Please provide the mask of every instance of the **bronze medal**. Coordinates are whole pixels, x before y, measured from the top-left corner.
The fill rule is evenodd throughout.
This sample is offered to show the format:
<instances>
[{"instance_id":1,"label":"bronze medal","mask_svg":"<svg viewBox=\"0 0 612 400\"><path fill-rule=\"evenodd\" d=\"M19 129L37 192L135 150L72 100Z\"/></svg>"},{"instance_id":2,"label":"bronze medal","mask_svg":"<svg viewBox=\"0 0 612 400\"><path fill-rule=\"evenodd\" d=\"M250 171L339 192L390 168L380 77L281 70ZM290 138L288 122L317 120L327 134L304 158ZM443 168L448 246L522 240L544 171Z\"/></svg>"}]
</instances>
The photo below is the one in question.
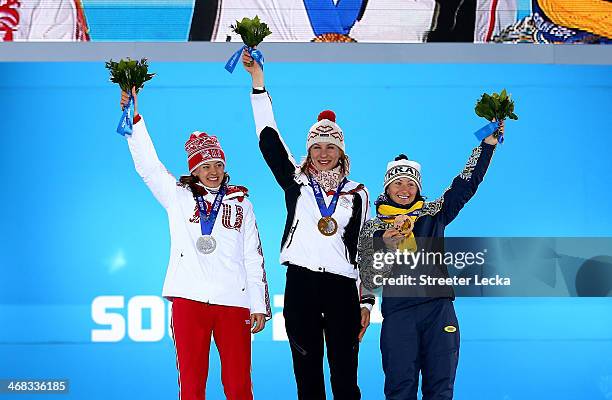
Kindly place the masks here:
<instances>
[{"instance_id":1,"label":"bronze medal","mask_svg":"<svg viewBox=\"0 0 612 400\"><path fill-rule=\"evenodd\" d=\"M331 217L322 217L318 222L318 228L321 233L326 236L330 236L334 235L337 231L338 229L338 225L335 219Z\"/></svg>"}]
</instances>

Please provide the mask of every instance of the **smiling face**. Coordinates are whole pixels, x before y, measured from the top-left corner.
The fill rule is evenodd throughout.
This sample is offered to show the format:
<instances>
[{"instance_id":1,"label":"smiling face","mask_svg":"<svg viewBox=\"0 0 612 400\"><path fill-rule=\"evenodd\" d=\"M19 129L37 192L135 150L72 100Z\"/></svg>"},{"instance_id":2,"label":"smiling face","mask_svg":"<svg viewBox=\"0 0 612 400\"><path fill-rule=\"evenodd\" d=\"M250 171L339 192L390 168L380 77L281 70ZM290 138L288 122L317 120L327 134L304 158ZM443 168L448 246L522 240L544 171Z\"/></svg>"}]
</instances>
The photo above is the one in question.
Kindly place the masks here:
<instances>
[{"instance_id":1,"label":"smiling face","mask_svg":"<svg viewBox=\"0 0 612 400\"><path fill-rule=\"evenodd\" d=\"M329 143L316 143L310 147L309 152L310 157L315 168L320 171L327 171L335 168L338 164L341 156L341 152L340 148L333 144Z\"/></svg>"},{"instance_id":2,"label":"smiling face","mask_svg":"<svg viewBox=\"0 0 612 400\"><path fill-rule=\"evenodd\" d=\"M415 199L418 192L418 187L416 183L411 179L405 178L400 178L390 183L386 191L391 200L399 204L403 205L407 205L412 203Z\"/></svg>"},{"instance_id":3,"label":"smiling face","mask_svg":"<svg viewBox=\"0 0 612 400\"><path fill-rule=\"evenodd\" d=\"M225 173L225 166L223 162L219 161L210 161L201 165L194 170L191 174L198 178L202 184L210 188L216 188L220 187L224 177Z\"/></svg>"}]
</instances>

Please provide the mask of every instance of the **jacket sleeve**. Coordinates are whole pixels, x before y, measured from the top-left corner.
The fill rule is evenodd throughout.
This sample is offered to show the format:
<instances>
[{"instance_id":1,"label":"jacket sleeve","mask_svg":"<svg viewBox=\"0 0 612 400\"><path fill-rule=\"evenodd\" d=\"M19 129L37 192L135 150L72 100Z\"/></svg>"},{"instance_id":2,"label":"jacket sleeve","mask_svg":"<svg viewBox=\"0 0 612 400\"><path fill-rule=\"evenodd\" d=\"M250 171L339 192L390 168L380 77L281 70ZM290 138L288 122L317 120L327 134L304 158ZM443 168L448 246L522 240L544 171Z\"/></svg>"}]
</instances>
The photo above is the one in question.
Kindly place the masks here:
<instances>
[{"instance_id":1,"label":"jacket sleeve","mask_svg":"<svg viewBox=\"0 0 612 400\"><path fill-rule=\"evenodd\" d=\"M144 119L140 118L133 126L133 134L127 137L128 146L132 156L136 171L154 195L164 208L168 208L176 192L176 180L166 169L159 159L147 130Z\"/></svg>"},{"instance_id":2,"label":"jacket sleeve","mask_svg":"<svg viewBox=\"0 0 612 400\"><path fill-rule=\"evenodd\" d=\"M266 162L279 185L285 190L297 183L294 179L296 172L296 163L290 151L280 135L274 118L271 100L267 92L262 93L251 94L251 100L259 143L260 150Z\"/></svg>"},{"instance_id":3,"label":"jacket sleeve","mask_svg":"<svg viewBox=\"0 0 612 400\"><path fill-rule=\"evenodd\" d=\"M361 212L359 218L359 228L356 233L355 240L355 247L356 251L355 258L355 263L359 269L358 258L358 248L359 236L364 227L365 223L370 219L371 212L370 214L369 193L366 187L359 191L359 195L361 199L361 205L362 203ZM358 287L361 307L366 307L370 312L375 303L375 293L363 285L360 278L358 280Z\"/></svg>"},{"instance_id":4,"label":"jacket sleeve","mask_svg":"<svg viewBox=\"0 0 612 400\"><path fill-rule=\"evenodd\" d=\"M348 254L348 260L356 269L358 265L356 260L357 256L357 246L360 232L364 224L369 218L369 194L366 188L362 184L361 187L353 194L352 213L347 225L345 226L342 238Z\"/></svg>"},{"instance_id":5,"label":"jacket sleeve","mask_svg":"<svg viewBox=\"0 0 612 400\"><path fill-rule=\"evenodd\" d=\"M474 148L464 168L459 175L454 178L450 187L446 190L442 196L441 216L442 222L445 226L452 222L464 206L473 196L484 177L489 165L496 146L488 144L483 141L480 145Z\"/></svg>"},{"instance_id":6,"label":"jacket sleeve","mask_svg":"<svg viewBox=\"0 0 612 400\"><path fill-rule=\"evenodd\" d=\"M361 231L358 246L358 256L359 274L361 282L362 294L362 300L364 295L373 298L375 291L381 286L376 284L379 278L387 276L391 273L392 265L388 265L380 262L385 252L384 248L377 248L375 241L375 237L376 233L384 228L378 224L376 219L370 219L364 225Z\"/></svg>"},{"instance_id":7,"label":"jacket sleeve","mask_svg":"<svg viewBox=\"0 0 612 400\"><path fill-rule=\"evenodd\" d=\"M250 313L258 313L265 314L267 319L271 319L271 311L270 300L264 262L263 252L254 213L252 207L248 207L245 217L244 230L244 262L247 278L247 286L250 308Z\"/></svg>"}]
</instances>

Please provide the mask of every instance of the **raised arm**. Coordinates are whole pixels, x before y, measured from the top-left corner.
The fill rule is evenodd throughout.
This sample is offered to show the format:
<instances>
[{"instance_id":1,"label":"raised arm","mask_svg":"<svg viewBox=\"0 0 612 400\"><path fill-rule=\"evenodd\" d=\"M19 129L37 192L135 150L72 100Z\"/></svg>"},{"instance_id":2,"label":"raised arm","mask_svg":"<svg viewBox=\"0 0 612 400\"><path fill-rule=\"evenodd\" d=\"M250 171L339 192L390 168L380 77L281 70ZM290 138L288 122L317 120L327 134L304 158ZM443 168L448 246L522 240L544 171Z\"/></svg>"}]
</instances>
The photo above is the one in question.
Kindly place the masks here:
<instances>
[{"instance_id":1,"label":"raised arm","mask_svg":"<svg viewBox=\"0 0 612 400\"><path fill-rule=\"evenodd\" d=\"M166 169L159 159L147 130L144 119L138 112L138 102L135 90L133 90L134 104L134 122L132 135L126 136L130 152L132 156L136 171L154 195L164 208L168 208L176 191L176 180ZM128 94L122 91L121 108L125 107L128 101Z\"/></svg>"},{"instance_id":2,"label":"raised arm","mask_svg":"<svg viewBox=\"0 0 612 400\"><path fill-rule=\"evenodd\" d=\"M253 90L251 96L251 100L260 150L266 162L280 186L285 190L294 185L295 183L294 177L296 173L296 162L289 149L283 140L278 130L274 117L272 106L271 99L264 86L264 77L263 72L257 63L253 61L249 54L246 51L243 55L243 64L245 69L251 75Z\"/></svg>"},{"instance_id":3,"label":"raised arm","mask_svg":"<svg viewBox=\"0 0 612 400\"><path fill-rule=\"evenodd\" d=\"M473 197L479 185L483 180L498 142L491 134L483 140L480 145L473 149L471 154L464 168L459 175L454 178L449 188L444 192L443 197L441 213L443 220L443 224L447 225L452 222L459 212L469 200ZM504 127L503 120L499 130L503 133Z\"/></svg>"}]
</instances>

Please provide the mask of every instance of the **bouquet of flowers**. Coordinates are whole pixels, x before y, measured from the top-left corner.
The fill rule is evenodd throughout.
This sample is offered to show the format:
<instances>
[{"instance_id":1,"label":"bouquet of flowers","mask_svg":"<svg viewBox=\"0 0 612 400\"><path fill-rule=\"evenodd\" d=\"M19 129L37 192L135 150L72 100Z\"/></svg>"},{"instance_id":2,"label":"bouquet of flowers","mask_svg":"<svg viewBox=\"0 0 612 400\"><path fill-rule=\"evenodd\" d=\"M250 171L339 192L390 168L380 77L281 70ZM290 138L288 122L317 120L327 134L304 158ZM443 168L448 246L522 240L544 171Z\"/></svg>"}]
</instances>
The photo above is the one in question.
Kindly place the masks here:
<instances>
[{"instance_id":1,"label":"bouquet of flowers","mask_svg":"<svg viewBox=\"0 0 612 400\"><path fill-rule=\"evenodd\" d=\"M132 93L132 87L135 87L136 93L145 86L143 84L153 78L154 73L149 73L147 59L144 58L139 61L128 58L125 60L123 59L118 62L110 61L106 62L105 66L110 71L110 81L118 84L123 91L129 94L130 99L127 105L124 109L121 119L117 128L117 133L124 135L132 133L132 124L131 107L133 102Z\"/></svg>"},{"instance_id":2,"label":"bouquet of flowers","mask_svg":"<svg viewBox=\"0 0 612 400\"><path fill-rule=\"evenodd\" d=\"M144 83L153 78L156 74L148 72L148 63L146 58L144 58L139 61L128 58L126 60L122 59L118 62L110 61L106 62L105 66L110 71L110 81L119 84L120 88L129 94L131 93L131 88L135 87L137 92L144 87Z\"/></svg>"},{"instance_id":3,"label":"bouquet of flowers","mask_svg":"<svg viewBox=\"0 0 612 400\"><path fill-rule=\"evenodd\" d=\"M253 19L247 18L243 18L242 21L236 21L236 24L230 26L234 32L241 36L243 42L248 48L253 48L260 44L264 39L264 38L272 33L266 23L261 22L258 16Z\"/></svg>"},{"instance_id":4,"label":"bouquet of flowers","mask_svg":"<svg viewBox=\"0 0 612 400\"><path fill-rule=\"evenodd\" d=\"M248 50L252 58L263 68L263 63L264 59L262 53L258 50L253 49L257 46L264 40L264 38L272 33L266 23L261 22L258 16L256 16L252 19L244 17L241 21L236 21L236 24L229 27L240 36L244 44L244 46L232 55L226 64L225 69L232 74L240 58L241 54L244 49Z\"/></svg>"},{"instance_id":5,"label":"bouquet of flowers","mask_svg":"<svg viewBox=\"0 0 612 400\"><path fill-rule=\"evenodd\" d=\"M504 89L499 93L494 93L491 95L484 93L476 104L475 111L477 115L491 121L495 120L475 133L480 140L492 133L501 142L503 141L503 137L500 138L500 133L497 129L499 122L508 118L514 120L518 120L518 116L514 112L514 102Z\"/></svg>"}]
</instances>

